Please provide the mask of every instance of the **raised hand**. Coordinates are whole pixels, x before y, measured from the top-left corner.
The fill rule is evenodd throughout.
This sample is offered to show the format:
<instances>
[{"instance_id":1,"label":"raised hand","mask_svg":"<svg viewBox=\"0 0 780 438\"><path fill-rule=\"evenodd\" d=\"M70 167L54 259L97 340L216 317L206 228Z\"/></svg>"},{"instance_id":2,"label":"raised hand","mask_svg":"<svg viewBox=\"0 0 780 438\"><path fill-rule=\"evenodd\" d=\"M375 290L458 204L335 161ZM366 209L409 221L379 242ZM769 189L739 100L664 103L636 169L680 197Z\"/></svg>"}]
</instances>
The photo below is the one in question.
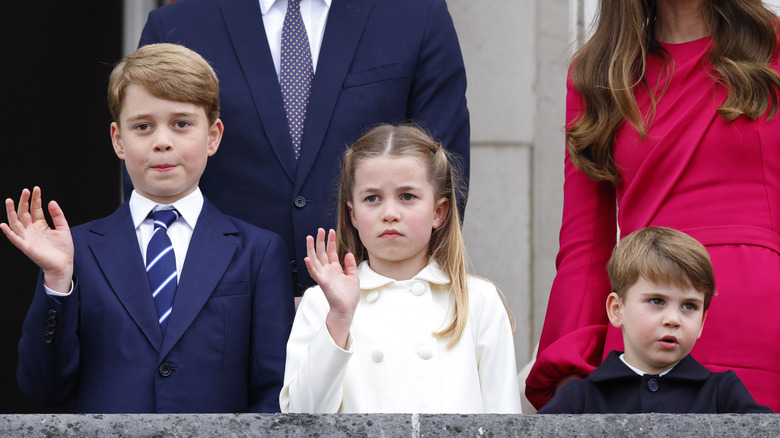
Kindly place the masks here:
<instances>
[{"instance_id":1,"label":"raised hand","mask_svg":"<svg viewBox=\"0 0 780 438\"><path fill-rule=\"evenodd\" d=\"M31 194L27 188L23 190L19 200L18 210L15 210L14 201L10 198L5 201L8 223L0 223L0 228L9 240L44 271L44 282L46 286L55 291L65 293L69 291L73 274L73 262L74 248L68 224L60 207L54 200L47 205L55 228L51 229L46 221L42 207L40 187L35 186Z\"/></svg>"},{"instance_id":2,"label":"raised hand","mask_svg":"<svg viewBox=\"0 0 780 438\"><path fill-rule=\"evenodd\" d=\"M327 245L325 241L325 230L320 228L318 231L315 246L315 240L311 235L307 236L307 256L304 260L309 273L314 280L319 284L325 295L330 307L326 320L326 325L334 341L342 348L346 348L349 331L354 313L360 298L360 289L356 263L353 254L349 253L345 256L343 269L338 258L335 231L331 229L328 234Z\"/></svg>"}]
</instances>

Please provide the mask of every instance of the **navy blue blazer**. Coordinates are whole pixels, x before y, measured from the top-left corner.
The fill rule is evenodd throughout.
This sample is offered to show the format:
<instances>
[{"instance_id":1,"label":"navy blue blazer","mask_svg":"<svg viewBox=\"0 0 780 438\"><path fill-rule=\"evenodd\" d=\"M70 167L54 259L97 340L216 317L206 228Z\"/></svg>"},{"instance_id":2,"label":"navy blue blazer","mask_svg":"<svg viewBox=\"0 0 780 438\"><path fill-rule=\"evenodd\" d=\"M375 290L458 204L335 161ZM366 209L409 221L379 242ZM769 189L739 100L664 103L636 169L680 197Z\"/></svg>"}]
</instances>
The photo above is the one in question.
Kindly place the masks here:
<instances>
[{"instance_id":1,"label":"navy blue blazer","mask_svg":"<svg viewBox=\"0 0 780 438\"><path fill-rule=\"evenodd\" d=\"M567 382L538 413L543 414L595 414L614 413L621 414L644 413L773 413L771 409L756 403L734 371L711 372L695 360L691 355L687 356L668 373L663 376L645 374L641 377L619 360L621 352L611 351L603 363L586 378Z\"/></svg>"},{"instance_id":2,"label":"navy blue blazer","mask_svg":"<svg viewBox=\"0 0 780 438\"><path fill-rule=\"evenodd\" d=\"M470 139L469 118L465 97L466 76L456 33L444 0L334 0L329 11L305 122L300 159L294 157L280 89L257 0L180 0L150 12L139 45L161 42L180 43L198 52L211 63L220 79L221 117L226 127L219 153L211 157L199 186L221 211L282 235L291 258L290 265L299 294L313 283L305 267L305 236L316 235L317 227L334 227L341 154L367 129L381 122L419 121L451 151L460 156L464 177L468 177ZM129 178L124 178L127 195L131 188Z\"/></svg>"},{"instance_id":3,"label":"navy blue blazer","mask_svg":"<svg viewBox=\"0 0 780 438\"><path fill-rule=\"evenodd\" d=\"M47 295L40 278L24 326L19 348L18 380L21 390L32 400L46 406L62 406L75 397L76 412L105 413L175 412L279 412L278 396L282 386L286 349L294 309L284 245L278 235L222 214L206 200L189 244L166 334L163 339L128 204L104 218L73 228L75 285L71 296L56 299Z\"/></svg>"}]
</instances>

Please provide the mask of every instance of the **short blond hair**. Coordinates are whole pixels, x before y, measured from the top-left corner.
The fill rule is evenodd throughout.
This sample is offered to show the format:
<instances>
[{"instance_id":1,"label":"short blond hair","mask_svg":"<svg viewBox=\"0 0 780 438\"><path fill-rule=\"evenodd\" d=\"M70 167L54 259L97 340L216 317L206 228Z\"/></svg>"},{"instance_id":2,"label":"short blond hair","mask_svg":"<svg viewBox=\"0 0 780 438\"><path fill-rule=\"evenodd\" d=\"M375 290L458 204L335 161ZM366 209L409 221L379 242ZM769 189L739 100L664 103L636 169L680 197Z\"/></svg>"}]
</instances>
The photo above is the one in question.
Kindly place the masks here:
<instances>
[{"instance_id":1,"label":"short blond hair","mask_svg":"<svg viewBox=\"0 0 780 438\"><path fill-rule=\"evenodd\" d=\"M120 115L126 96L126 90L129 85L139 85L158 98L178 102L190 103L203 107L210 125L219 117L220 106L218 78L210 65L201 55L181 45L166 43L158 43L141 47L121 61L115 66L110 76L108 90L108 105L114 121L118 123Z\"/></svg>"},{"instance_id":2,"label":"short blond hair","mask_svg":"<svg viewBox=\"0 0 780 438\"><path fill-rule=\"evenodd\" d=\"M708 309L715 292L715 280L713 267L708 253L705 247L692 237L680 231L665 227L647 227L635 231L624 238L617 244L607 264L607 269L612 290L623 300L628 289L638 281L640 277L657 284L672 285L683 288L691 287L705 294L704 309Z\"/></svg>"}]
</instances>

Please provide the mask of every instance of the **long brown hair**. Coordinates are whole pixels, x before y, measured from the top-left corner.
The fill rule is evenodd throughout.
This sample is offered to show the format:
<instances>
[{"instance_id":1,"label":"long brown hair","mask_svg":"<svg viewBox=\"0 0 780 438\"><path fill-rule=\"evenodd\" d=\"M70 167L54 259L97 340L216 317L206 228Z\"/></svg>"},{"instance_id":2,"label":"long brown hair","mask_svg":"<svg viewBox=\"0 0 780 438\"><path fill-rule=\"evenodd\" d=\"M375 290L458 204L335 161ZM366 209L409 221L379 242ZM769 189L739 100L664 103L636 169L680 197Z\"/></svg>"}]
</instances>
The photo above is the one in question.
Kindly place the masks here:
<instances>
[{"instance_id":1,"label":"long brown hair","mask_svg":"<svg viewBox=\"0 0 780 438\"><path fill-rule=\"evenodd\" d=\"M337 226L338 254L342 263L346 253L351 252L355 257L357 264L368 259L368 253L351 221L348 202L352 202L356 168L362 162L369 159L384 156L394 156L411 157L419 159L427 169L427 176L434 189L434 199L448 198L450 207L442 225L432 231L429 247L429 257L437 262L444 272L448 274L451 282L450 291L453 298L453 319L450 325L434 335L438 337L452 336L447 346L453 346L463 333L468 317L469 305L467 287L467 269L465 249L457 207L456 198L458 188L448 152L422 129L412 125L397 125L381 124L367 131L344 155L339 192Z\"/></svg>"},{"instance_id":2,"label":"long brown hair","mask_svg":"<svg viewBox=\"0 0 780 438\"><path fill-rule=\"evenodd\" d=\"M613 154L614 135L620 124L625 121L631 124L644 139L654 118L656 105L664 90L650 90L645 77L647 55L652 54L666 59L665 75L671 74L672 69L665 51L654 38L657 15L656 0L600 0L598 22L592 37L576 52L570 74L583 102L584 109L578 118L567 126L566 139L572 162L580 168L592 179L620 183L620 178ZM780 75L769 66L778 48L776 29L777 17L758 0L710 0L705 3L703 13L714 42L710 55L717 80L728 89L728 97L716 111L725 119L731 122L740 116L757 119L769 111L768 118L773 118L777 114L780 85ZM640 86L648 88L651 98L650 108L646 116L642 118L634 96L635 89Z\"/></svg>"}]
</instances>

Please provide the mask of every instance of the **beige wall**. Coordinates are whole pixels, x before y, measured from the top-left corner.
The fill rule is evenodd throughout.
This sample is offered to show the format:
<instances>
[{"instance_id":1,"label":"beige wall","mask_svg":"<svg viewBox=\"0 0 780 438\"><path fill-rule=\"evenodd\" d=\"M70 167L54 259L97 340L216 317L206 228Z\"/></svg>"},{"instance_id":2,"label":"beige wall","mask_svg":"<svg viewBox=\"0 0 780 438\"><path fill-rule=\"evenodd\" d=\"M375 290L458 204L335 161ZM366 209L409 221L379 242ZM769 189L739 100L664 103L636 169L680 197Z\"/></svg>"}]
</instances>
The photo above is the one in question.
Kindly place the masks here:
<instances>
[{"instance_id":1,"label":"beige wall","mask_svg":"<svg viewBox=\"0 0 780 438\"><path fill-rule=\"evenodd\" d=\"M529 361L541 329L550 286L555 273L554 260L558 248L557 239L562 203L563 126L566 70L568 63L570 43L577 30L581 0L525 0L490 2L476 2L465 0L447 0L460 39L469 80L467 95L472 124L472 177L464 231L475 272L494 281L505 293L517 320L515 342L519 368Z\"/></svg>"}]
</instances>

